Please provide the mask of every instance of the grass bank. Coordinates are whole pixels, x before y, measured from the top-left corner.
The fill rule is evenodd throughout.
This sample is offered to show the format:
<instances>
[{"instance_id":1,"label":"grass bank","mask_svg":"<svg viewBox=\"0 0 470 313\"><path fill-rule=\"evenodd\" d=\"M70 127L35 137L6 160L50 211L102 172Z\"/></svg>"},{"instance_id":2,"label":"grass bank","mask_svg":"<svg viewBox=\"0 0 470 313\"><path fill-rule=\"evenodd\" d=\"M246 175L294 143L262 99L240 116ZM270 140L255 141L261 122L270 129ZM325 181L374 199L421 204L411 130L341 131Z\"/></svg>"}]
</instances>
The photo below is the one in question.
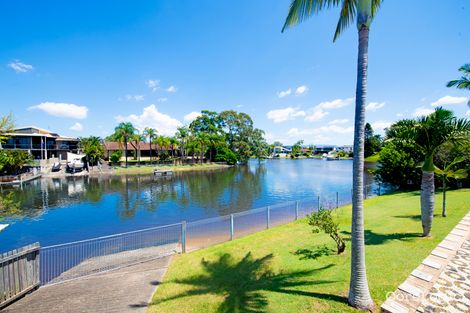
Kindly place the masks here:
<instances>
[{"instance_id":1,"label":"grass bank","mask_svg":"<svg viewBox=\"0 0 470 313\"><path fill-rule=\"evenodd\" d=\"M171 171L177 172L186 171L191 171L208 170L226 168L231 167L230 165L210 163L211 164L195 164L175 165L177 166L169 165L154 165L132 166L127 168L123 167L114 167L114 173L118 175L139 174L152 174L155 169Z\"/></svg>"},{"instance_id":2,"label":"grass bank","mask_svg":"<svg viewBox=\"0 0 470 313\"><path fill-rule=\"evenodd\" d=\"M324 234L312 234L304 219L202 250L175 257L162 284L158 287L147 312L357 312L346 304L350 271L350 242L348 239L346 253L338 256L333 253L334 243ZM419 193L401 193L369 199L365 203L365 224L367 271L371 293L376 305L377 311L386 298L387 292L393 291L451 230L470 208L470 189L448 192L448 217L444 218L436 214L431 238L420 238L421 226L419 214ZM344 236L349 239L351 207L347 206L336 210ZM436 213L440 213L441 193L436 198Z\"/></svg>"},{"instance_id":3,"label":"grass bank","mask_svg":"<svg viewBox=\"0 0 470 313\"><path fill-rule=\"evenodd\" d=\"M378 162L379 160L379 158L380 156L378 152L377 154L375 154L366 158L365 159L366 162Z\"/></svg>"}]
</instances>

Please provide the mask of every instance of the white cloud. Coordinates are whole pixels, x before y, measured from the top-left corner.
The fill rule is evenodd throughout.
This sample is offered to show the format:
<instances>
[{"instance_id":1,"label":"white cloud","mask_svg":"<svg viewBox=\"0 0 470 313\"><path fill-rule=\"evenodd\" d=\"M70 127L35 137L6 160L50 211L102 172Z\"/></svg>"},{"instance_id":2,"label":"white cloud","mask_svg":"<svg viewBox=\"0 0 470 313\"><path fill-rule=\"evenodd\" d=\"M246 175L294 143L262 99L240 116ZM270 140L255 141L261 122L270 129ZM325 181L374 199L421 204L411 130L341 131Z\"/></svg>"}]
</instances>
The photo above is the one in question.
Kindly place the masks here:
<instances>
[{"instance_id":1,"label":"white cloud","mask_svg":"<svg viewBox=\"0 0 470 313\"><path fill-rule=\"evenodd\" d=\"M7 66L14 70L17 73L24 73L33 70L34 68L32 65L23 63L18 60L15 60L15 61L8 64Z\"/></svg>"},{"instance_id":2,"label":"white cloud","mask_svg":"<svg viewBox=\"0 0 470 313\"><path fill-rule=\"evenodd\" d=\"M288 89L284 91L281 91L277 93L278 97L281 98L288 96L292 93L292 92L291 88Z\"/></svg>"},{"instance_id":3,"label":"white cloud","mask_svg":"<svg viewBox=\"0 0 470 313\"><path fill-rule=\"evenodd\" d=\"M160 97L162 98L158 98L157 101L160 102L165 102L169 99L165 97Z\"/></svg>"},{"instance_id":4,"label":"white cloud","mask_svg":"<svg viewBox=\"0 0 470 313\"><path fill-rule=\"evenodd\" d=\"M172 85L165 90L170 93L175 93L177 90L177 88L173 85Z\"/></svg>"},{"instance_id":5,"label":"white cloud","mask_svg":"<svg viewBox=\"0 0 470 313\"><path fill-rule=\"evenodd\" d=\"M296 108L292 107L288 107L283 109L272 110L267 113L267 118L273 120L274 123L278 123L293 119L297 117L303 117L307 114L303 111Z\"/></svg>"},{"instance_id":6,"label":"white cloud","mask_svg":"<svg viewBox=\"0 0 470 313\"><path fill-rule=\"evenodd\" d=\"M430 108L424 107L419 107L417 108L416 108L413 114L413 116L418 117L422 116L426 116L434 112L434 110Z\"/></svg>"},{"instance_id":7,"label":"white cloud","mask_svg":"<svg viewBox=\"0 0 470 313\"><path fill-rule=\"evenodd\" d=\"M296 137L308 135L324 135L333 133L338 134L352 134L354 130L352 126L344 127L339 126L335 125L327 125L329 126L324 126L316 128L310 129L304 129L300 130L297 128L292 128L286 133L290 137Z\"/></svg>"},{"instance_id":8,"label":"white cloud","mask_svg":"<svg viewBox=\"0 0 470 313\"><path fill-rule=\"evenodd\" d=\"M126 100L129 101L142 101L144 100L144 96L142 95L131 95L129 94L125 96Z\"/></svg>"},{"instance_id":9,"label":"white cloud","mask_svg":"<svg viewBox=\"0 0 470 313\"><path fill-rule=\"evenodd\" d=\"M305 118L305 120L312 122L320 120L324 117L328 115L329 113L320 108L317 107L313 109L311 113L308 114Z\"/></svg>"},{"instance_id":10,"label":"white cloud","mask_svg":"<svg viewBox=\"0 0 470 313\"><path fill-rule=\"evenodd\" d=\"M445 96L430 104L433 106L433 107L445 105L462 104L466 104L469 99L470 98L464 97Z\"/></svg>"},{"instance_id":11,"label":"white cloud","mask_svg":"<svg viewBox=\"0 0 470 313\"><path fill-rule=\"evenodd\" d=\"M344 124L350 121L347 119L336 119L334 120L329 122L328 124L331 125L340 124Z\"/></svg>"},{"instance_id":12,"label":"white cloud","mask_svg":"<svg viewBox=\"0 0 470 313\"><path fill-rule=\"evenodd\" d=\"M370 103L366 105L366 111L375 111L384 107L385 106L385 102L380 102L382 103L376 102L370 102Z\"/></svg>"},{"instance_id":13,"label":"white cloud","mask_svg":"<svg viewBox=\"0 0 470 313\"><path fill-rule=\"evenodd\" d=\"M155 105L152 104L142 110L144 111L139 115L132 114L127 116L116 116L115 118L117 122L122 122L127 121L133 123L139 130L143 130L146 127L151 127L157 129L158 133L169 136L174 134L179 126L184 125L179 121L166 114L159 112Z\"/></svg>"},{"instance_id":14,"label":"white cloud","mask_svg":"<svg viewBox=\"0 0 470 313\"><path fill-rule=\"evenodd\" d=\"M355 98L348 98L344 99L337 99L330 101L322 102L316 106L317 108L326 109L336 109L344 107L349 105L353 102Z\"/></svg>"},{"instance_id":15,"label":"white cloud","mask_svg":"<svg viewBox=\"0 0 470 313\"><path fill-rule=\"evenodd\" d=\"M397 117L401 117L405 114L401 113L397 113L396 115Z\"/></svg>"},{"instance_id":16,"label":"white cloud","mask_svg":"<svg viewBox=\"0 0 470 313\"><path fill-rule=\"evenodd\" d=\"M69 129L75 131L82 131L83 129L83 125L81 123L77 122L76 123L72 125Z\"/></svg>"},{"instance_id":17,"label":"white cloud","mask_svg":"<svg viewBox=\"0 0 470 313\"><path fill-rule=\"evenodd\" d=\"M52 116L61 117L80 119L84 119L87 117L88 109L86 106L81 106L73 104L65 103L48 102L44 102L37 105L29 107L28 110L41 110Z\"/></svg>"},{"instance_id":18,"label":"white cloud","mask_svg":"<svg viewBox=\"0 0 470 313\"><path fill-rule=\"evenodd\" d=\"M184 116L184 121L188 123L192 122L194 120L200 116L203 115L199 112L194 112L196 111L189 113Z\"/></svg>"},{"instance_id":19,"label":"white cloud","mask_svg":"<svg viewBox=\"0 0 470 313\"><path fill-rule=\"evenodd\" d=\"M308 91L308 87L306 85L302 85L302 86L297 87L295 93L298 96L303 94Z\"/></svg>"},{"instance_id":20,"label":"white cloud","mask_svg":"<svg viewBox=\"0 0 470 313\"><path fill-rule=\"evenodd\" d=\"M145 83L154 93L157 89L161 88L159 86L160 81L158 80L152 80L150 79L146 81Z\"/></svg>"},{"instance_id":21,"label":"white cloud","mask_svg":"<svg viewBox=\"0 0 470 313\"><path fill-rule=\"evenodd\" d=\"M389 128L392 124L392 122L388 121L378 120L380 121L376 121L372 123L371 124L371 125L374 130L374 131L382 133L385 128Z\"/></svg>"}]
</instances>

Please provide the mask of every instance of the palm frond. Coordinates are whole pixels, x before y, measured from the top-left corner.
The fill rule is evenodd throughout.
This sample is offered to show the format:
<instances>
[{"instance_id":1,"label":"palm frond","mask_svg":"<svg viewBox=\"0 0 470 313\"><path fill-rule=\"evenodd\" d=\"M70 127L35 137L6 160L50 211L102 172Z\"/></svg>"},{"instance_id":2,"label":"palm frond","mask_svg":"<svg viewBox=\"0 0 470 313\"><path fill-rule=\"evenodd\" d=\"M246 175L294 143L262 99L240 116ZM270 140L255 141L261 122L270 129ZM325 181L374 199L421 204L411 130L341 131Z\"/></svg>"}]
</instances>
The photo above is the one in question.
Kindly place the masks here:
<instances>
[{"instance_id":1,"label":"palm frond","mask_svg":"<svg viewBox=\"0 0 470 313\"><path fill-rule=\"evenodd\" d=\"M292 0L290 6L289 11L282 29L282 33L287 28L291 27L305 20L324 9L332 7L339 5L341 0Z\"/></svg>"},{"instance_id":2,"label":"palm frond","mask_svg":"<svg viewBox=\"0 0 470 313\"><path fill-rule=\"evenodd\" d=\"M341 34L354 20L356 16L357 8L357 0L343 0L342 9L341 7L340 15L336 29L333 41L337 41L336 40Z\"/></svg>"},{"instance_id":3,"label":"palm frond","mask_svg":"<svg viewBox=\"0 0 470 313\"><path fill-rule=\"evenodd\" d=\"M378 11L383 1L384 0L372 0L372 18L374 18Z\"/></svg>"},{"instance_id":4,"label":"palm frond","mask_svg":"<svg viewBox=\"0 0 470 313\"><path fill-rule=\"evenodd\" d=\"M459 68L459 72L460 71L467 75L470 74L470 63L468 63L464 65Z\"/></svg>"},{"instance_id":5,"label":"palm frond","mask_svg":"<svg viewBox=\"0 0 470 313\"><path fill-rule=\"evenodd\" d=\"M464 169L459 169L454 172L453 171L453 175L452 177L456 179L464 179L468 177L468 174L466 170Z\"/></svg>"}]
</instances>

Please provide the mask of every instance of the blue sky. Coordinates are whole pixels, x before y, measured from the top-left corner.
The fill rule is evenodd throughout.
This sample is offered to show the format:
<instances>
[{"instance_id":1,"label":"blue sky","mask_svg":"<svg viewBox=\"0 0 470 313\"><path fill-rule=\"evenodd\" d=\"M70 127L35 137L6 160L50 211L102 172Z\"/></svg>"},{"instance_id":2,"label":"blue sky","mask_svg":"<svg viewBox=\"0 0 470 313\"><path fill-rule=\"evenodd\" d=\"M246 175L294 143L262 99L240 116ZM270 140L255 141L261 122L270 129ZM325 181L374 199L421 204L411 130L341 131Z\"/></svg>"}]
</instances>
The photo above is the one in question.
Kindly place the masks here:
<instances>
[{"instance_id":1,"label":"blue sky","mask_svg":"<svg viewBox=\"0 0 470 313\"><path fill-rule=\"evenodd\" d=\"M110 1L18 1L0 3L0 116L12 112L17 126L34 125L72 136L109 135L118 122L128 120L140 127L151 126L168 136L178 126L189 122L196 112L205 109L217 111L233 109L251 114L256 126L266 131L267 141L279 140L287 145L303 138L305 143L348 144L352 142L353 99L356 81L357 34L354 24L333 44L332 39L338 16L338 9L327 11L284 33L280 32L290 1L242 0L236 2L203 0L193 1L174 0ZM470 115L466 102L469 96L468 92L446 88L444 83L459 76L457 68L470 61L469 2L464 0L390 0L385 2L373 23L370 35L368 103L366 118L378 131L400 118L429 113L437 103L450 108L459 116Z\"/></svg>"}]
</instances>

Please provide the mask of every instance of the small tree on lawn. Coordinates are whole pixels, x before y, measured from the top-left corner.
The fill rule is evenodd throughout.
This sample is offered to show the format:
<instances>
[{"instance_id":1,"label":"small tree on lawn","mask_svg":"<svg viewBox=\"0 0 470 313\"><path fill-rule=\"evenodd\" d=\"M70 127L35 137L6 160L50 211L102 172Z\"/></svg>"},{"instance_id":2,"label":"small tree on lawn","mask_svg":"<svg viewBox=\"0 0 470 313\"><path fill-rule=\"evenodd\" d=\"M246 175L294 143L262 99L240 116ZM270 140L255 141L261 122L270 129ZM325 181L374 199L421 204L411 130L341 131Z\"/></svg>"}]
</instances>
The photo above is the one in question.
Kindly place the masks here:
<instances>
[{"instance_id":1,"label":"small tree on lawn","mask_svg":"<svg viewBox=\"0 0 470 313\"><path fill-rule=\"evenodd\" d=\"M332 215L332 211L320 208L318 212L315 212L307 216L308 220L308 224L313 227L312 232L314 233L318 233L322 231L331 237L335 242L337 246L337 254L341 254L345 249L345 243L343 239L339 234L339 223L334 220Z\"/></svg>"},{"instance_id":2,"label":"small tree on lawn","mask_svg":"<svg viewBox=\"0 0 470 313\"><path fill-rule=\"evenodd\" d=\"M457 179L462 179L467 178L468 174L465 169L451 170L455 165L466 160L462 156L454 159L449 165L444 164L444 169L440 169L435 166L435 174L442 179L443 183L443 193L442 216L446 218L446 193L447 183L450 178Z\"/></svg>"}]
</instances>

